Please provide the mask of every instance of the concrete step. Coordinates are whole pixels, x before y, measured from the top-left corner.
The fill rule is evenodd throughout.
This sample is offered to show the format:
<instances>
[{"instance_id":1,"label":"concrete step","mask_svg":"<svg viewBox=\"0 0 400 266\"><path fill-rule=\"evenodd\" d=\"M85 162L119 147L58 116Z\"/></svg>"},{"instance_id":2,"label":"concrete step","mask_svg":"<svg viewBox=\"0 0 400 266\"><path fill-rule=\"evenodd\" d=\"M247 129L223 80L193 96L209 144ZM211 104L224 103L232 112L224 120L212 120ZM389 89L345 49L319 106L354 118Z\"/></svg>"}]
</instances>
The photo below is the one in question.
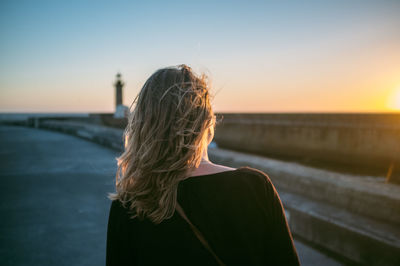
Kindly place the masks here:
<instances>
[{"instance_id":1,"label":"concrete step","mask_svg":"<svg viewBox=\"0 0 400 266\"><path fill-rule=\"evenodd\" d=\"M326 202L331 204L368 217L385 222L395 224L400 227L400 185L386 184L383 177L372 177L348 175L310 167L301 165L293 162L286 162L255 155L217 148L213 148L209 150L209 155L212 161L234 167L247 166L253 167L261 170L267 173L275 185L278 189L302 195L307 195L307 197L321 202Z\"/></svg>"},{"instance_id":2,"label":"concrete step","mask_svg":"<svg viewBox=\"0 0 400 266\"><path fill-rule=\"evenodd\" d=\"M294 241L299 257L301 265L304 266L313 266L317 265L330 266L339 266L346 265L346 263L347 262L338 260L336 257L333 257L323 252L322 252L313 245L308 244L310 243L306 243L302 242L305 240L296 239L295 237Z\"/></svg>"},{"instance_id":3,"label":"concrete step","mask_svg":"<svg viewBox=\"0 0 400 266\"><path fill-rule=\"evenodd\" d=\"M355 262L368 265L400 265L400 228L398 227L358 215L341 208L324 203L314 201L302 196L282 191L279 192L282 201L288 213L288 218L291 230L294 236L298 236L321 247Z\"/></svg>"}]
</instances>

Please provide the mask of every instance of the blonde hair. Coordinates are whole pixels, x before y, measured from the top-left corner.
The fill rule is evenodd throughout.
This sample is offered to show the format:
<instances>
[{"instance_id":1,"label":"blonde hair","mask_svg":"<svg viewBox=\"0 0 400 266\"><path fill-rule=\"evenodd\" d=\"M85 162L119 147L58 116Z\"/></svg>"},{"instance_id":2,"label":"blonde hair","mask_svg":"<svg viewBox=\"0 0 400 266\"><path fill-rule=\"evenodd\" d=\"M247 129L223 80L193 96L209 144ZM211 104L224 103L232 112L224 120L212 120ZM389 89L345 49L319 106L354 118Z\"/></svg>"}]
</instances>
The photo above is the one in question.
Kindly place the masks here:
<instances>
[{"instance_id":1,"label":"blonde hair","mask_svg":"<svg viewBox=\"0 0 400 266\"><path fill-rule=\"evenodd\" d=\"M186 64L157 70L147 81L134 101L137 105L130 114L124 134L125 142L125 149L121 156L117 158L118 164L116 179L116 193L110 195L110 199L119 201L132 212L132 217L142 219L146 217L156 224L173 216L177 200L177 190L179 182L187 177L187 170L199 167L203 151L208 143L208 129L214 125L214 115L211 107L209 90L205 75L197 76Z\"/></svg>"}]
</instances>

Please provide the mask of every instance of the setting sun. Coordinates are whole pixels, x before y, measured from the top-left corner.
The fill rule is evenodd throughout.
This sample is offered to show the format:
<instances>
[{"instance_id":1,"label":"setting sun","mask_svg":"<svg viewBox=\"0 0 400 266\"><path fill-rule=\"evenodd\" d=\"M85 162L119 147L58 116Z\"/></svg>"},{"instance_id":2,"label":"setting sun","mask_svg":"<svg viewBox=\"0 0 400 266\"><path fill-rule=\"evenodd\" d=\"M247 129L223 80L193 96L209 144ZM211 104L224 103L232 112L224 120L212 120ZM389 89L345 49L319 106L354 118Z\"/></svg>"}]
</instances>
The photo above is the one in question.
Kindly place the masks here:
<instances>
[{"instance_id":1,"label":"setting sun","mask_svg":"<svg viewBox=\"0 0 400 266\"><path fill-rule=\"evenodd\" d=\"M397 88L389 99L388 103L388 107L391 109L396 110L400 110L400 87L398 88Z\"/></svg>"}]
</instances>

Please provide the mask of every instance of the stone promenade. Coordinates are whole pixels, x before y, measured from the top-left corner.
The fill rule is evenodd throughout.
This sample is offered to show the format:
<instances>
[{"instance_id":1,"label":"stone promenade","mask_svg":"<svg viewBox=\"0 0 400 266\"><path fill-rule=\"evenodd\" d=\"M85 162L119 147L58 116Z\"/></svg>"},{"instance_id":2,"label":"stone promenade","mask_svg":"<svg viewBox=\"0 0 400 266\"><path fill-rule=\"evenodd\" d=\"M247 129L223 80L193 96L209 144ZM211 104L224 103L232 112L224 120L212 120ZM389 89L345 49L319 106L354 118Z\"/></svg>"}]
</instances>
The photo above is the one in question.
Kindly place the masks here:
<instances>
[{"instance_id":1,"label":"stone promenade","mask_svg":"<svg viewBox=\"0 0 400 266\"><path fill-rule=\"evenodd\" d=\"M61 133L22 127L0 126L0 186L2 190L0 209L0 234L1 238L0 251L0 265L105 265L105 256L106 228L110 201L106 197L108 192L113 191L117 152L85 140ZM297 240L296 245L303 265L341 265L337 261Z\"/></svg>"}]
</instances>

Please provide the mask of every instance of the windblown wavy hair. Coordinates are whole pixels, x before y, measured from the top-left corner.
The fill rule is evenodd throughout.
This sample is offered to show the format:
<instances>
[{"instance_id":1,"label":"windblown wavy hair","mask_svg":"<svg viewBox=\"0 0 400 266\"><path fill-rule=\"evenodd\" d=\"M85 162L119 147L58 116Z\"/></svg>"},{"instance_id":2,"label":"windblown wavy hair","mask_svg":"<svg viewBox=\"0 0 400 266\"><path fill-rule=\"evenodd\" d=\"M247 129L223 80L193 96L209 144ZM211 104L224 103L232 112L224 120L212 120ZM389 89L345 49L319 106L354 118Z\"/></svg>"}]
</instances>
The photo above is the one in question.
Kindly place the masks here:
<instances>
[{"instance_id":1,"label":"windblown wavy hair","mask_svg":"<svg viewBox=\"0 0 400 266\"><path fill-rule=\"evenodd\" d=\"M157 71L147 80L134 102L136 104L128 119L128 124L124 132L125 144L125 149L121 156L117 158L118 164L118 169L116 177L116 193L110 195L110 199L121 201L124 206L129 208L132 213L132 217L142 219L146 217L156 224L172 217L176 208L177 196L177 190L179 182L187 177L187 170L199 166L203 150L208 144L208 129L215 123L214 114L211 107L209 90L206 75L198 76L186 65L164 68Z\"/></svg>"}]
</instances>

